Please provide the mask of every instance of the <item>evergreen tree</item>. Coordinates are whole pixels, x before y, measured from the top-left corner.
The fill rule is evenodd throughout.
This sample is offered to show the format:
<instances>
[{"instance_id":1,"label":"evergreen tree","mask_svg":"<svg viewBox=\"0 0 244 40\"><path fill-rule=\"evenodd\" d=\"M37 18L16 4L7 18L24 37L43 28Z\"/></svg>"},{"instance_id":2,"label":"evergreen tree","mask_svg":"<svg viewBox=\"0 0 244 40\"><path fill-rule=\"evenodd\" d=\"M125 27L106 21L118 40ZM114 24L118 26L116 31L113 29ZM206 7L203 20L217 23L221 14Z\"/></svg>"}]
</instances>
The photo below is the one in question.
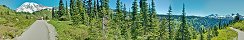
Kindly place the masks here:
<instances>
[{"instance_id":1,"label":"evergreen tree","mask_svg":"<svg viewBox=\"0 0 244 40\"><path fill-rule=\"evenodd\" d=\"M208 28L208 31L207 40L211 40L212 35L211 34L211 28Z\"/></svg>"},{"instance_id":2,"label":"evergreen tree","mask_svg":"<svg viewBox=\"0 0 244 40\"><path fill-rule=\"evenodd\" d=\"M116 6L117 4L116 9L116 16L118 17L117 20L122 20L123 19L123 15L122 6L120 0L117 0Z\"/></svg>"},{"instance_id":3,"label":"evergreen tree","mask_svg":"<svg viewBox=\"0 0 244 40\"><path fill-rule=\"evenodd\" d=\"M63 20L62 21L65 19L60 18L65 15L65 11L63 2L64 1L60 0L59 4L59 8L58 15L59 20Z\"/></svg>"},{"instance_id":4,"label":"evergreen tree","mask_svg":"<svg viewBox=\"0 0 244 40\"><path fill-rule=\"evenodd\" d=\"M185 10L185 4L183 4L183 11L182 9L183 14L182 12L181 23L182 21L181 26L179 30L180 32L178 37L177 40L190 40L190 34L188 29L190 28L187 26L186 20L186 16L185 13L186 15Z\"/></svg>"},{"instance_id":5,"label":"evergreen tree","mask_svg":"<svg viewBox=\"0 0 244 40\"><path fill-rule=\"evenodd\" d=\"M93 13L94 18L97 18L98 14L98 9L97 5L98 7L97 1L99 0L94 0L93 7L94 8Z\"/></svg>"},{"instance_id":6,"label":"evergreen tree","mask_svg":"<svg viewBox=\"0 0 244 40\"><path fill-rule=\"evenodd\" d=\"M70 13L69 13L67 0L66 0L66 4L65 7L66 5L65 13L68 15L66 15L68 20L70 20L71 16L70 18Z\"/></svg>"},{"instance_id":7,"label":"evergreen tree","mask_svg":"<svg viewBox=\"0 0 244 40\"><path fill-rule=\"evenodd\" d=\"M219 22L218 20L218 26L220 30L222 26L221 27L222 23L222 17L220 17L218 18Z\"/></svg>"},{"instance_id":8,"label":"evergreen tree","mask_svg":"<svg viewBox=\"0 0 244 40\"><path fill-rule=\"evenodd\" d=\"M79 5L80 7L80 4L78 4L76 3L80 1L78 0L70 0L70 13L71 19L74 25L76 25L80 23L81 18L82 17L78 15L81 15L77 13L79 13L78 6Z\"/></svg>"},{"instance_id":9,"label":"evergreen tree","mask_svg":"<svg viewBox=\"0 0 244 40\"><path fill-rule=\"evenodd\" d=\"M217 32L218 28L219 27L215 26L213 28L213 34L214 38L216 36L218 36L218 30Z\"/></svg>"},{"instance_id":10,"label":"evergreen tree","mask_svg":"<svg viewBox=\"0 0 244 40\"><path fill-rule=\"evenodd\" d=\"M128 31L130 31L126 29L129 29L129 20L128 22L129 18L125 18L127 17L127 13L125 4L123 5L122 6L123 3L121 1L122 11L122 20L121 24L123 24L121 28L121 31L122 37L126 39L126 40L130 40L128 38Z\"/></svg>"},{"instance_id":11,"label":"evergreen tree","mask_svg":"<svg viewBox=\"0 0 244 40\"><path fill-rule=\"evenodd\" d=\"M126 5L124 3L123 8L123 12L124 14L123 13L124 20L125 20L127 16Z\"/></svg>"},{"instance_id":12,"label":"evergreen tree","mask_svg":"<svg viewBox=\"0 0 244 40\"><path fill-rule=\"evenodd\" d=\"M92 0L88 0L88 11L87 9L88 14L91 14L92 12Z\"/></svg>"},{"instance_id":13,"label":"evergreen tree","mask_svg":"<svg viewBox=\"0 0 244 40\"><path fill-rule=\"evenodd\" d=\"M75 0L70 0L70 14L72 17L74 12L75 6Z\"/></svg>"},{"instance_id":14,"label":"evergreen tree","mask_svg":"<svg viewBox=\"0 0 244 40\"><path fill-rule=\"evenodd\" d=\"M102 36L103 34L103 40L106 40L107 38L107 33L106 35L107 29L106 30L108 23L107 23L111 18L111 14L108 3L109 3L109 0L101 0L101 10L102 16L100 16L104 19L102 20L103 22L102 26L103 24L103 28L102 31L103 29L102 33L103 32Z\"/></svg>"},{"instance_id":15,"label":"evergreen tree","mask_svg":"<svg viewBox=\"0 0 244 40\"><path fill-rule=\"evenodd\" d=\"M149 7L149 13L150 13L148 17L149 17L149 21L148 19L149 23L149 28L148 26L149 32L149 39L152 40L156 40L159 34L158 32L159 30L159 22L160 24L158 17L156 15L156 11L155 6L156 8L154 0L152 0L151 3L151 5Z\"/></svg>"},{"instance_id":16,"label":"evergreen tree","mask_svg":"<svg viewBox=\"0 0 244 40\"><path fill-rule=\"evenodd\" d=\"M52 17L53 19L57 17L54 15L56 15L54 11L54 8L52 8Z\"/></svg>"},{"instance_id":17,"label":"evergreen tree","mask_svg":"<svg viewBox=\"0 0 244 40\"><path fill-rule=\"evenodd\" d=\"M143 23L142 21L143 31L144 29L143 34L144 34L143 37L147 39L148 39L149 34L148 30L149 32L147 25L148 27L148 15L149 11L148 7L147 3L148 5L147 0L140 0L140 13L142 14L143 20L142 18Z\"/></svg>"},{"instance_id":18,"label":"evergreen tree","mask_svg":"<svg viewBox=\"0 0 244 40\"><path fill-rule=\"evenodd\" d=\"M172 18L171 20L171 15L172 9L170 4L168 12L168 19L167 17L168 23L167 21L168 25L168 29L169 35L169 39L172 39L172 33L171 28L172 30L171 22Z\"/></svg>"},{"instance_id":19,"label":"evergreen tree","mask_svg":"<svg viewBox=\"0 0 244 40\"><path fill-rule=\"evenodd\" d=\"M121 1L119 0L116 1L116 14L114 14L115 15L114 20L113 20L114 22L118 22L114 24L114 26L111 26L111 27L114 27L114 29L115 31L114 31L115 40L117 40L122 38L125 38L125 37L121 37L124 36L124 33L122 33L124 30L122 29L123 28L123 23L122 23L123 13L122 13L122 5L121 5ZM113 16L112 16L113 17ZM112 19L113 19L113 18Z\"/></svg>"},{"instance_id":20,"label":"evergreen tree","mask_svg":"<svg viewBox=\"0 0 244 40\"><path fill-rule=\"evenodd\" d=\"M200 27L200 40L204 40L204 29L205 29L203 25Z\"/></svg>"},{"instance_id":21,"label":"evergreen tree","mask_svg":"<svg viewBox=\"0 0 244 40\"><path fill-rule=\"evenodd\" d=\"M131 31L132 39L135 40L136 40L138 35L136 35L140 32L137 31L139 26L137 25L139 24L135 24L139 22L138 21L137 19L139 19L138 16L138 7L137 0L134 0L133 4L132 5L134 6L131 7L133 11L132 12L132 19L133 23L132 24Z\"/></svg>"},{"instance_id":22,"label":"evergreen tree","mask_svg":"<svg viewBox=\"0 0 244 40\"><path fill-rule=\"evenodd\" d=\"M109 13L110 9L108 4L109 2L109 0L101 0L101 5L103 16L102 14L103 17L108 16L112 13Z\"/></svg>"},{"instance_id":23,"label":"evergreen tree","mask_svg":"<svg viewBox=\"0 0 244 40\"><path fill-rule=\"evenodd\" d=\"M240 16L238 12L234 18L234 22L236 22L240 21Z\"/></svg>"},{"instance_id":24,"label":"evergreen tree","mask_svg":"<svg viewBox=\"0 0 244 40\"><path fill-rule=\"evenodd\" d=\"M79 23L84 24L85 24L87 20L86 19L87 17L84 6L83 5L82 0L76 0L75 3L76 1L75 5L78 5L74 7L74 12L72 18L74 24L81 24ZM81 21L82 20L84 21Z\"/></svg>"},{"instance_id":25,"label":"evergreen tree","mask_svg":"<svg viewBox=\"0 0 244 40\"><path fill-rule=\"evenodd\" d=\"M163 19L159 21L161 21L160 25L159 34L160 32L158 40L170 40L168 39L169 35L167 30L167 26L165 24L167 23L167 19L162 17L160 18Z\"/></svg>"},{"instance_id":26,"label":"evergreen tree","mask_svg":"<svg viewBox=\"0 0 244 40\"><path fill-rule=\"evenodd\" d=\"M192 39L196 39L198 34L197 33L196 29L194 28L193 23L196 23L194 21L191 21L187 22L187 27L185 28L187 28L189 32L186 34L189 34L189 38Z\"/></svg>"}]
</instances>

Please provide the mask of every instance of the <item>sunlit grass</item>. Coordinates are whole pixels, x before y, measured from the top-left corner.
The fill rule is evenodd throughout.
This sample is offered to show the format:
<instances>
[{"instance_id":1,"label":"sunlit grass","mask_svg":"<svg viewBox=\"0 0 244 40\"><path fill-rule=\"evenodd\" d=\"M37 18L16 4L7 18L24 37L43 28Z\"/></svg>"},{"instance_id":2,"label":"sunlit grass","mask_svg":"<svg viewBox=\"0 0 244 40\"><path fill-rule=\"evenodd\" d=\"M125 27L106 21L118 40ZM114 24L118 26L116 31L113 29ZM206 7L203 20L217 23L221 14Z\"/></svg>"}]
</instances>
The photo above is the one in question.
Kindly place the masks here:
<instances>
[{"instance_id":1,"label":"sunlit grass","mask_svg":"<svg viewBox=\"0 0 244 40\"><path fill-rule=\"evenodd\" d=\"M80 40L84 39L88 37L88 27L83 25L75 26L69 25L72 23L68 21L56 21L52 20L48 22L53 25L55 27L58 34L58 36L57 34L58 40Z\"/></svg>"},{"instance_id":2,"label":"sunlit grass","mask_svg":"<svg viewBox=\"0 0 244 40\"><path fill-rule=\"evenodd\" d=\"M219 33L218 36L212 38L212 40L232 40L236 38L237 38L238 35L236 31L233 30L228 27L225 29L218 30Z\"/></svg>"},{"instance_id":3,"label":"sunlit grass","mask_svg":"<svg viewBox=\"0 0 244 40\"><path fill-rule=\"evenodd\" d=\"M243 31L244 31L244 21L240 21L235 23L231 26L237 29L239 29Z\"/></svg>"},{"instance_id":4,"label":"sunlit grass","mask_svg":"<svg viewBox=\"0 0 244 40\"><path fill-rule=\"evenodd\" d=\"M32 18L26 19L26 16L23 14L17 14L15 15L4 15L0 16L0 36L4 38L2 39L12 39L16 37L21 35L21 32L22 34L25 30L26 29L35 21L35 18Z\"/></svg>"}]
</instances>

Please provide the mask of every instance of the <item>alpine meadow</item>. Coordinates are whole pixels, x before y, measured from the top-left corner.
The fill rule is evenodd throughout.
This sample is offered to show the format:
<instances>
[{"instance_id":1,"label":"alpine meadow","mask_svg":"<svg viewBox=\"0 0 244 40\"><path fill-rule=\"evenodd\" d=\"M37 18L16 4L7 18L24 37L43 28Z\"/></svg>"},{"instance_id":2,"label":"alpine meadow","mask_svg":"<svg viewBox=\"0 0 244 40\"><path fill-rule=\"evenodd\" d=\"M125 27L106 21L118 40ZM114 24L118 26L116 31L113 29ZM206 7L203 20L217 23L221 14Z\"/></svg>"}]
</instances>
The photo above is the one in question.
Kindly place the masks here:
<instances>
[{"instance_id":1,"label":"alpine meadow","mask_svg":"<svg viewBox=\"0 0 244 40\"><path fill-rule=\"evenodd\" d=\"M244 15L244 11L243 0L0 0L0 40L244 40Z\"/></svg>"}]
</instances>

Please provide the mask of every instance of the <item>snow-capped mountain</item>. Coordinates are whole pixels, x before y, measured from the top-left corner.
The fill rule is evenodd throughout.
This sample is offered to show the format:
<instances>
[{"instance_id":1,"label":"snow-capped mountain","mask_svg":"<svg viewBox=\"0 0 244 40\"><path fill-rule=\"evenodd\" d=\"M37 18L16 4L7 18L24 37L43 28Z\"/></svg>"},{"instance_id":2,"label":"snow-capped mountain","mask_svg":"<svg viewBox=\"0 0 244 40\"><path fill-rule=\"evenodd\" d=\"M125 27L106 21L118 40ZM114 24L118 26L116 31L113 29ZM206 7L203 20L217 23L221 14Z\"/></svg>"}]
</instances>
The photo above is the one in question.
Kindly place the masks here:
<instances>
[{"instance_id":1,"label":"snow-capped mountain","mask_svg":"<svg viewBox=\"0 0 244 40\"><path fill-rule=\"evenodd\" d=\"M52 7L49 7L37 4L38 3L30 2L26 2L24 3L19 7L15 10L18 12L27 12L32 13L36 11L39 11L45 9L52 9Z\"/></svg>"},{"instance_id":2,"label":"snow-capped mountain","mask_svg":"<svg viewBox=\"0 0 244 40\"><path fill-rule=\"evenodd\" d=\"M237 15L237 14L225 15L221 15L223 16L216 14L212 14L204 17L208 18L212 18L219 19L219 18L224 19L234 20L234 19ZM244 16L240 15L239 16L241 20L244 20Z\"/></svg>"}]
</instances>

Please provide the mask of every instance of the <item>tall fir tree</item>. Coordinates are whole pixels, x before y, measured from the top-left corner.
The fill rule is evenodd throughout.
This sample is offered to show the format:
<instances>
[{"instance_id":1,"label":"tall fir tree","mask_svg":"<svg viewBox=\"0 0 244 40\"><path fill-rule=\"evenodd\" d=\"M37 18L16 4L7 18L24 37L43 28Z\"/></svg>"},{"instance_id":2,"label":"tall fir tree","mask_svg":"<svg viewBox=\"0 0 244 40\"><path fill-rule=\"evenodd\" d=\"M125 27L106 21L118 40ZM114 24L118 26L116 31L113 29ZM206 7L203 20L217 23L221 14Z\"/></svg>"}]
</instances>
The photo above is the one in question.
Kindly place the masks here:
<instances>
[{"instance_id":1,"label":"tall fir tree","mask_svg":"<svg viewBox=\"0 0 244 40\"><path fill-rule=\"evenodd\" d=\"M87 9L89 15L90 14L92 13L92 0L88 0L88 11Z\"/></svg>"},{"instance_id":2,"label":"tall fir tree","mask_svg":"<svg viewBox=\"0 0 244 40\"><path fill-rule=\"evenodd\" d=\"M181 33L177 34L179 35L177 39L178 40L190 40L190 36L189 27L191 26L187 25L186 18L185 8L185 4L183 4L183 8L182 13L183 11L181 18L181 23L182 21L179 31Z\"/></svg>"},{"instance_id":3,"label":"tall fir tree","mask_svg":"<svg viewBox=\"0 0 244 40\"><path fill-rule=\"evenodd\" d=\"M147 3L148 5L147 0L140 0L140 13L141 13L143 18L142 19L143 23L142 21L143 30L143 34L145 35L141 35L144 37L142 38L148 39L149 34L148 30L149 32L148 26L147 28L148 24L148 15L149 11L148 7Z\"/></svg>"},{"instance_id":4,"label":"tall fir tree","mask_svg":"<svg viewBox=\"0 0 244 40\"><path fill-rule=\"evenodd\" d=\"M56 14L55 13L54 8L52 8L52 19L55 19L56 18Z\"/></svg>"},{"instance_id":5,"label":"tall fir tree","mask_svg":"<svg viewBox=\"0 0 244 40\"><path fill-rule=\"evenodd\" d=\"M238 12L234 18L234 22L236 22L240 21L240 14Z\"/></svg>"},{"instance_id":6,"label":"tall fir tree","mask_svg":"<svg viewBox=\"0 0 244 40\"><path fill-rule=\"evenodd\" d=\"M159 31L159 37L156 39L161 40L169 40L168 37L169 37L168 34L169 36L168 32L167 27L165 24L168 22L166 18L161 17L160 24L159 22L160 25L158 33Z\"/></svg>"},{"instance_id":7,"label":"tall fir tree","mask_svg":"<svg viewBox=\"0 0 244 40\"><path fill-rule=\"evenodd\" d=\"M115 23L114 27L115 27L115 33L114 37L115 35L115 40L117 40L125 37L121 37L125 35L122 33L123 31L122 27L123 29L122 17L123 19L122 7L121 2L122 1L118 0L116 2L116 14L112 14L115 15L114 19L115 20L113 21L118 23ZM115 26L116 24L118 26ZM113 18L112 17L112 19L113 19Z\"/></svg>"},{"instance_id":8,"label":"tall fir tree","mask_svg":"<svg viewBox=\"0 0 244 40\"><path fill-rule=\"evenodd\" d=\"M59 5L58 15L58 19L63 21L63 19L61 17L65 15L65 11L64 4L62 0L60 0Z\"/></svg>"},{"instance_id":9,"label":"tall fir tree","mask_svg":"<svg viewBox=\"0 0 244 40\"><path fill-rule=\"evenodd\" d=\"M200 27L200 40L204 40L204 29L205 29L203 25Z\"/></svg>"},{"instance_id":10,"label":"tall fir tree","mask_svg":"<svg viewBox=\"0 0 244 40\"><path fill-rule=\"evenodd\" d=\"M126 8L125 3L124 5L121 1L121 7L122 11L121 9L122 13L122 17L121 24L123 24L121 27L121 33L122 37L128 40L127 35L127 31L129 30L127 30L129 23L128 25L129 20L128 22L126 18L127 14L126 16L127 12L126 14Z\"/></svg>"},{"instance_id":11,"label":"tall fir tree","mask_svg":"<svg viewBox=\"0 0 244 40\"><path fill-rule=\"evenodd\" d=\"M70 16L73 16L74 11L75 7L75 0L70 0Z\"/></svg>"},{"instance_id":12,"label":"tall fir tree","mask_svg":"<svg viewBox=\"0 0 244 40\"><path fill-rule=\"evenodd\" d=\"M75 5L72 13L73 14L72 19L75 25L76 24L85 24L86 22L85 23L86 19L87 15L86 16L85 8L83 4L82 0L76 0L75 3L76 7ZM85 21L80 21L83 20Z\"/></svg>"},{"instance_id":13,"label":"tall fir tree","mask_svg":"<svg viewBox=\"0 0 244 40\"><path fill-rule=\"evenodd\" d=\"M109 2L109 0L101 0L101 5L102 13L103 15L101 16L110 16L111 13L109 13L110 9L108 4Z\"/></svg>"},{"instance_id":14,"label":"tall fir tree","mask_svg":"<svg viewBox=\"0 0 244 40\"><path fill-rule=\"evenodd\" d=\"M125 5L124 3L123 7L122 11L123 9L123 13L124 21L126 19L127 15L127 10L126 12L127 8L126 10L126 3Z\"/></svg>"},{"instance_id":15,"label":"tall fir tree","mask_svg":"<svg viewBox=\"0 0 244 40\"><path fill-rule=\"evenodd\" d=\"M65 7L66 8L65 11L66 15L65 15L69 21L70 19L71 21L70 17L71 19L70 14L68 9L68 5L67 0L66 0Z\"/></svg>"},{"instance_id":16,"label":"tall fir tree","mask_svg":"<svg viewBox=\"0 0 244 40\"><path fill-rule=\"evenodd\" d=\"M180 38L181 36L181 40L186 40L185 35L186 37L185 32L186 28L185 30L186 25L186 21L185 17L186 19L185 14L186 14L185 11L185 4L183 4L183 8L182 13L183 11L182 15L181 19L182 17L181 22L182 22L181 25L180 30L181 34Z\"/></svg>"},{"instance_id":17,"label":"tall fir tree","mask_svg":"<svg viewBox=\"0 0 244 40\"><path fill-rule=\"evenodd\" d=\"M172 27L174 26L171 26L171 19L172 21L171 17L172 13L170 12L172 12L172 8L170 4L168 12L168 19L167 17L168 22L167 20L168 26L169 38L169 40L173 39L172 34Z\"/></svg>"},{"instance_id":18,"label":"tall fir tree","mask_svg":"<svg viewBox=\"0 0 244 40\"><path fill-rule=\"evenodd\" d=\"M146 17L147 12L144 10L147 10L149 8L145 8L145 4L146 6L147 7L147 5L145 3L145 0L140 0L140 14L143 15L143 23L142 23L144 28L145 24L146 25L144 20L147 20L145 19Z\"/></svg>"},{"instance_id":19,"label":"tall fir tree","mask_svg":"<svg viewBox=\"0 0 244 40\"><path fill-rule=\"evenodd\" d=\"M120 1L121 0L117 0L116 7L116 16L118 17L117 20L122 20L123 18L123 16L122 5Z\"/></svg>"},{"instance_id":20,"label":"tall fir tree","mask_svg":"<svg viewBox=\"0 0 244 40\"><path fill-rule=\"evenodd\" d=\"M98 13L98 9L97 5L98 7L97 1L99 0L94 0L93 3L93 14L94 18L97 18Z\"/></svg>"},{"instance_id":21,"label":"tall fir tree","mask_svg":"<svg viewBox=\"0 0 244 40\"><path fill-rule=\"evenodd\" d=\"M103 40L106 40L107 38L107 29L106 29L109 24L108 23L108 22L111 18L111 14L108 3L109 3L109 0L101 0L101 10L102 16L101 17L103 18L102 22L103 22L102 26L103 24L102 28L103 27L102 31L103 29L102 33L103 31Z\"/></svg>"},{"instance_id":22,"label":"tall fir tree","mask_svg":"<svg viewBox=\"0 0 244 40\"><path fill-rule=\"evenodd\" d=\"M88 2L87 13L89 16L89 18L94 18L94 14L93 10L95 9L92 8L95 8L91 5L93 4L92 0L88 0ZM89 22L88 24L90 24ZM89 21L90 21L90 20L89 19Z\"/></svg>"},{"instance_id":23,"label":"tall fir tree","mask_svg":"<svg viewBox=\"0 0 244 40\"><path fill-rule=\"evenodd\" d=\"M149 39L152 40L156 40L158 38L159 32L158 34L159 29L159 25L160 23L159 18L155 15L157 14L156 11L155 6L156 8L154 0L152 0L151 3L151 5L149 5L149 13L150 13L148 17L149 17L149 21L148 19L149 23L148 29L149 31Z\"/></svg>"},{"instance_id":24,"label":"tall fir tree","mask_svg":"<svg viewBox=\"0 0 244 40\"><path fill-rule=\"evenodd\" d=\"M138 4L137 0L134 0L133 4L132 5L134 6L131 7L133 11L132 11L131 15L132 13L132 21L133 21L131 29L131 33L132 37L130 37L134 40L136 40L138 35L139 31L137 31L139 26L137 25L138 21L137 19L139 19L138 16L138 6L137 2Z\"/></svg>"},{"instance_id":25,"label":"tall fir tree","mask_svg":"<svg viewBox=\"0 0 244 40\"><path fill-rule=\"evenodd\" d=\"M65 2L65 13L68 13L68 7L67 0Z\"/></svg>"}]
</instances>

